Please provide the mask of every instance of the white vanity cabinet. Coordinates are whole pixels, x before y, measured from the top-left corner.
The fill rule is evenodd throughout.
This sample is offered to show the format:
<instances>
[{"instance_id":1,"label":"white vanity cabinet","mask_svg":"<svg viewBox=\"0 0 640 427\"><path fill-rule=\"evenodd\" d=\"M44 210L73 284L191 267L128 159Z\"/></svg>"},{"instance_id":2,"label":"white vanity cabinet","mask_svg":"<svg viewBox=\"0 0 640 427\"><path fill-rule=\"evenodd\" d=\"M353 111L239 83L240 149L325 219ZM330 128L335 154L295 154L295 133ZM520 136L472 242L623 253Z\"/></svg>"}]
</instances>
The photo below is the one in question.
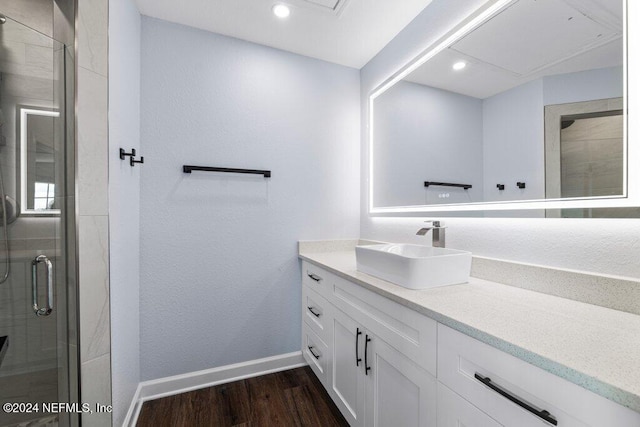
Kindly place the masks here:
<instances>
[{"instance_id":1,"label":"white vanity cabinet","mask_svg":"<svg viewBox=\"0 0 640 427\"><path fill-rule=\"evenodd\" d=\"M501 427L502 425L454 392L442 383L438 382L437 397L438 402L437 407L437 427Z\"/></svg>"},{"instance_id":2,"label":"white vanity cabinet","mask_svg":"<svg viewBox=\"0 0 640 427\"><path fill-rule=\"evenodd\" d=\"M333 320L334 332L332 363L332 372L329 391L340 410L352 426L414 426L427 427L436 425L436 381L431 375L411 361L398 350L389 345L372 331L366 328L341 311L336 309Z\"/></svg>"},{"instance_id":3,"label":"white vanity cabinet","mask_svg":"<svg viewBox=\"0 0 640 427\"><path fill-rule=\"evenodd\" d=\"M353 426L396 426L436 427L436 387L435 372L437 323L356 285L352 284L316 267L303 263L303 354L348 422ZM313 337L321 338L321 334L325 334L326 340L320 340L321 344L313 344ZM330 354L320 353L326 348Z\"/></svg>"},{"instance_id":4,"label":"white vanity cabinet","mask_svg":"<svg viewBox=\"0 0 640 427\"><path fill-rule=\"evenodd\" d=\"M303 279L302 292L302 352L305 359L316 375L325 387L329 387L329 374L331 367L331 349L330 345L333 338L332 327L332 307L325 297L330 291L329 285L331 274L315 266L305 263L302 275Z\"/></svg>"},{"instance_id":5,"label":"white vanity cabinet","mask_svg":"<svg viewBox=\"0 0 640 427\"><path fill-rule=\"evenodd\" d=\"M330 361L331 353L329 348L326 343L321 340L309 327L309 326L303 323L302 334L302 351L304 357L316 375L325 386L328 380L328 374L330 367Z\"/></svg>"},{"instance_id":6,"label":"white vanity cabinet","mask_svg":"<svg viewBox=\"0 0 640 427\"><path fill-rule=\"evenodd\" d=\"M350 317L336 309L333 319L332 364L332 374L327 388L332 398L351 426L365 426L364 419L365 402L364 389L364 362L363 358L365 329Z\"/></svg>"},{"instance_id":7,"label":"white vanity cabinet","mask_svg":"<svg viewBox=\"0 0 640 427\"><path fill-rule=\"evenodd\" d=\"M303 261L302 339L304 356L346 419L352 426L491 427L546 427L556 425L562 427L640 427L640 414L585 389L429 318L358 284L345 280L323 269Z\"/></svg>"},{"instance_id":8,"label":"white vanity cabinet","mask_svg":"<svg viewBox=\"0 0 640 427\"><path fill-rule=\"evenodd\" d=\"M435 378L412 362L397 349L388 344L370 331L365 331L365 337L370 339L367 350L364 371L369 368L368 372L365 376L365 425L378 427L395 426L409 426L436 427L436 410L437 384Z\"/></svg>"},{"instance_id":9,"label":"white vanity cabinet","mask_svg":"<svg viewBox=\"0 0 640 427\"><path fill-rule=\"evenodd\" d=\"M306 262L302 262L302 282L314 291L325 298L330 298L332 293L331 286L332 288L331 282L335 281L336 276L316 266Z\"/></svg>"},{"instance_id":10,"label":"white vanity cabinet","mask_svg":"<svg viewBox=\"0 0 640 427\"><path fill-rule=\"evenodd\" d=\"M555 425L563 427L640 427L640 414L628 409L561 378L439 323L438 328L438 381L461 396L504 426L533 427L542 427ZM486 425L470 423L468 427Z\"/></svg>"},{"instance_id":11,"label":"white vanity cabinet","mask_svg":"<svg viewBox=\"0 0 640 427\"><path fill-rule=\"evenodd\" d=\"M302 317L307 326L325 343L329 343L331 339L331 322L332 316L331 312L332 308L328 301L306 284L304 284L302 290L303 303L302 306Z\"/></svg>"}]
</instances>

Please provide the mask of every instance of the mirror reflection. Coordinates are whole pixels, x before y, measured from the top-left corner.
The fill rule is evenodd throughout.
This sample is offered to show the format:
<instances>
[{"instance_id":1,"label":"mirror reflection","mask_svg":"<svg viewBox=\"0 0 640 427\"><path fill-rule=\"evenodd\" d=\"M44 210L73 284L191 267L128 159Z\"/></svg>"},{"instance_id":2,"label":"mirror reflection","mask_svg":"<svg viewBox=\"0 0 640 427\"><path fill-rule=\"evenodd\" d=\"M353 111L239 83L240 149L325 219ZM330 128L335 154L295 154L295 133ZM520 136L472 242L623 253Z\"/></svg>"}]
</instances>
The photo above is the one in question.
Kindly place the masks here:
<instances>
[{"instance_id":1,"label":"mirror reflection","mask_svg":"<svg viewBox=\"0 0 640 427\"><path fill-rule=\"evenodd\" d=\"M619 0L574 1L570 0L519 0L510 3L489 19L453 43L372 100L372 207L383 207L577 198L620 197L626 194L625 154L623 2Z\"/></svg>"},{"instance_id":2,"label":"mirror reflection","mask_svg":"<svg viewBox=\"0 0 640 427\"><path fill-rule=\"evenodd\" d=\"M21 200L21 212L28 214L58 214L61 210L56 206L55 163L55 122L60 116L59 112L50 110L20 107L20 178Z\"/></svg>"}]
</instances>

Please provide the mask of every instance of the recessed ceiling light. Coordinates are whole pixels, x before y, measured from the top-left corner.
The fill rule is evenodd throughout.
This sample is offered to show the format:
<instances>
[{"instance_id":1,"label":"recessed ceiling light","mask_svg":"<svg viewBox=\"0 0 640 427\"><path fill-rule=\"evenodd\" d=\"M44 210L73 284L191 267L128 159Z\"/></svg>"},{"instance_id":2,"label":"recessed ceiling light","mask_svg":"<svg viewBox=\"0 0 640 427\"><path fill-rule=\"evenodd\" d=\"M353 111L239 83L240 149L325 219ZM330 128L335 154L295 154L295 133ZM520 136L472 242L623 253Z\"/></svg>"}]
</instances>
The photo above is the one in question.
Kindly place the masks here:
<instances>
[{"instance_id":1,"label":"recessed ceiling light","mask_svg":"<svg viewBox=\"0 0 640 427\"><path fill-rule=\"evenodd\" d=\"M458 71L464 69L466 66L467 65L466 62L462 61L460 61L455 63L454 63L452 67L454 71L455 70Z\"/></svg>"},{"instance_id":2,"label":"recessed ceiling light","mask_svg":"<svg viewBox=\"0 0 640 427\"><path fill-rule=\"evenodd\" d=\"M279 18L283 18L281 19L287 18L290 14L290 10L288 6L284 4L275 4L272 9L274 14L275 15Z\"/></svg>"}]
</instances>

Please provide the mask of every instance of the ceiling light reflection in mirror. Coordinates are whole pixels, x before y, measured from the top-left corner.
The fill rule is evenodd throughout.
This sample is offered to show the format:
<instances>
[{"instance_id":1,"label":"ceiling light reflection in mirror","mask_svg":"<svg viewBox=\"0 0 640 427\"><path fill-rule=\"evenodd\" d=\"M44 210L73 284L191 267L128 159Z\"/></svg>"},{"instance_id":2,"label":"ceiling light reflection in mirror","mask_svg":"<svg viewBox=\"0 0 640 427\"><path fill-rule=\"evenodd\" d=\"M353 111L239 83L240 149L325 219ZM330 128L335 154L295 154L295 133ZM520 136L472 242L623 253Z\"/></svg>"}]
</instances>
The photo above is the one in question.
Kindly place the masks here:
<instances>
[{"instance_id":1,"label":"ceiling light reflection in mirror","mask_svg":"<svg viewBox=\"0 0 640 427\"><path fill-rule=\"evenodd\" d=\"M273 12L275 16L281 19L284 19L290 16L290 9L287 5L283 4L275 4L272 9Z\"/></svg>"}]
</instances>

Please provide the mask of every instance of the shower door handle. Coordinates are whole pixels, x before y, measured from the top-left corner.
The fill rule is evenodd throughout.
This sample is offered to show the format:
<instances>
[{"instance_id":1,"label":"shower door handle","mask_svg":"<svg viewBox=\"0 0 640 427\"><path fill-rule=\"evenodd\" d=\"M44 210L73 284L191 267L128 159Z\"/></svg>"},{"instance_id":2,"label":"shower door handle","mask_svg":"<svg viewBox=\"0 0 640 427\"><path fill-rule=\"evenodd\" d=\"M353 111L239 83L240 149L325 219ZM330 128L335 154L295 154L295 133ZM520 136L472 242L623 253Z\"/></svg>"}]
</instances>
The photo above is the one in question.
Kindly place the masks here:
<instances>
[{"instance_id":1,"label":"shower door handle","mask_svg":"<svg viewBox=\"0 0 640 427\"><path fill-rule=\"evenodd\" d=\"M36 316L49 316L53 310L54 306L53 281L53 266L50 260L44 255L38 255L32 262L32 293L33 303L32 307ZM43 262L46 266L46 287L47 291L46 300L46 307L40 308L38 304L38 265Z\"/></svg>"}]
</instances>

